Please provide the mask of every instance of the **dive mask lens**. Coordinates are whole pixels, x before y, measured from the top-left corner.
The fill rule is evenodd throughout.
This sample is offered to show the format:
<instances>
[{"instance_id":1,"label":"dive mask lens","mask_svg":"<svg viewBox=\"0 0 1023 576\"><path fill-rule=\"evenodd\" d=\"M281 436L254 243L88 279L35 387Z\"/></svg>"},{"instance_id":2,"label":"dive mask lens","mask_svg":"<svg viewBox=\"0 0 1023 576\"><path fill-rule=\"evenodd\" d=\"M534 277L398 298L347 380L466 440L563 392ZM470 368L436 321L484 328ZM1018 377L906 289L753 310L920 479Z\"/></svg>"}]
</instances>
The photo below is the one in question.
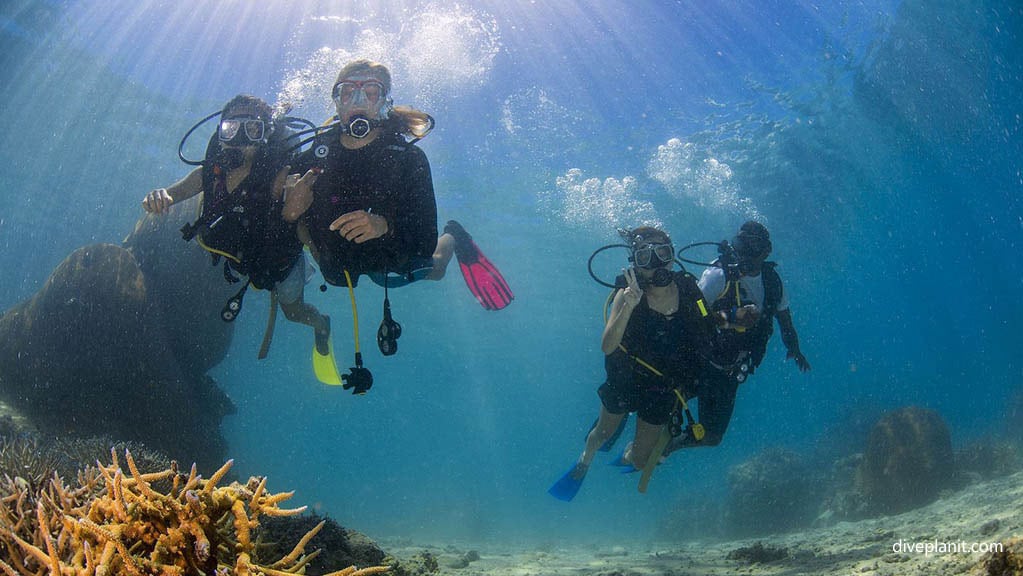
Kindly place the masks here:
<instances>
[{"instance_id":1,"label":"dive mask lens","mask_svg":"<svg viewBox=\"0 0 1023 576\"><path fill-rule=\"evenodd\" d=\"M254 120L247 120L243 122L246 137L253 142L258 142L263 140L265 132L265 125L263 121L258 119Z\"/></svg>"},{"instance_id":2,"label":"dive mask lens","mask_svg":"<svg viewBox=\"0 0 1023 576\"><path fill-rule=\"evenodd\" d=\"M223 142L229 142L235 138L238 133L241 126L241 120L222 120L219 126L219 139Z\"/></svg>"},{"instance_id":3,"label":"dive mask lens","mask_svg":"<svg viewBox=\"0 0 1023 576\"><path fill-rule=\"evenodd\" d=\"M641 248L633 251L633 258L637 267L644 268L648 268L652 259L653 251L649 248Z\"/></svg>"},{"instance_id":4,"label":"dive mask lens","mask_svg":"<svg viewBox=\"0 0 1023 576\"><path fill-rule=\"evenodd\" d=\"M674 250L672 244L661 244L653 246L654 255L663 263L668 263L674 261Z\"/></svg>"}]
</instances>

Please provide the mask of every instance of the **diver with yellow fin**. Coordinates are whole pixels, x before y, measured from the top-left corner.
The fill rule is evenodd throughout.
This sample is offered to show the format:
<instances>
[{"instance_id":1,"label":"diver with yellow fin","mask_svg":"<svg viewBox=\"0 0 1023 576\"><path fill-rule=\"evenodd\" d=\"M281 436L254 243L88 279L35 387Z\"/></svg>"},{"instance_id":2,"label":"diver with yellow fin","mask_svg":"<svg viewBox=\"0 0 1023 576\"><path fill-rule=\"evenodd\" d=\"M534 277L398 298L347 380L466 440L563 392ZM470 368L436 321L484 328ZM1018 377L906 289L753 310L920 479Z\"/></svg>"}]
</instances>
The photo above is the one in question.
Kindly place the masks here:
<instances>
[{"instance_id":1,"label":"diver with yellow fin","mask_svg":"<svg viewBox=\"0 0 1023 576\"><path fill-rule=\"evenodd\" d=\"M347 287L355 310L354 288L363 274L385 289L383 320L376 336L382 355L394 355L402 329L392 316L388 290L421 280L441 280L453 255L457 258L467 285L484 309L501 310L515 298L500 272L492 265L462 226L452 219L438 238L436 203L429 161L416 143L433 129L434 119L427 113L405 106L393 106L390 96L392 75L384 65L367 60L354 60L341 69L331 93L338 115L302 144L310 146L297 157L285 185L284 219L296 223L328 284ZM363 394L372 384L372 377L363 365L359 350L357 313L355 313L356 361L349 374L341 376L345 388Z\"/></svg>"},{"instance_id":2,"label":"diver with yellow fin","mask_svg":"<svg viewBox=\"0 0 1023 576\"><path fill-rule=\"evenodd\" d=\"M597 250L594 256L607 249L622 247L629 249L631 266L611 285L594 276L598 282L613 289L610 297L610 312L606 315L601 347L605 355L606 380L598 390L601 406L598 420L587 436L585 448L576 462L547 492L564 502L572 500L580 488L597 451L610 448L608 440L617 433L630 413L637 413L636 433L632 442L616 463L632 470L644 470L639 490L644 491L651 474L673 434L681 434L684 429L699 432L686 403L689 388L699 372L706 348L713 339L715 325L694 277L683 270L673 271L676 260L674 246L666 233L656 228L646 226L620 233L627 244L610 245Z\"/></svg>"},{"instance_id":3,"label":"diver with yellow fin","mask_svg":"<svg viewBox=\"0 0 1023 576\"><path fill-rule=\"evenodd\" d=\"M268 353L278 304L289 320L314 328L314 349L326 356L330 350L330 319L304 300L304 287L313 271L305 256L294 225L281 217L283 187L294 147L292 121L305 122L274 111L265 101L254 96L238 95L218 111L197 122L183 137L179 146L179 157L186 163L197 167L183 179L167 187L153 190L141 202L148 213L164 214L175 204L203 192L200 210L197 220L181 228L183 240L194 240L210 254L213 265L222 263L225 280L242 286L227 302L220 315L223 321L232 322L241 311L244 296L249 286L271 291L271 309L265 337L258 356L263 359ZM204 159L197 161L186 159L182 150L189 136L204 123L218 117L217 128L208 143Z\"/></svg>"}]
</instances>

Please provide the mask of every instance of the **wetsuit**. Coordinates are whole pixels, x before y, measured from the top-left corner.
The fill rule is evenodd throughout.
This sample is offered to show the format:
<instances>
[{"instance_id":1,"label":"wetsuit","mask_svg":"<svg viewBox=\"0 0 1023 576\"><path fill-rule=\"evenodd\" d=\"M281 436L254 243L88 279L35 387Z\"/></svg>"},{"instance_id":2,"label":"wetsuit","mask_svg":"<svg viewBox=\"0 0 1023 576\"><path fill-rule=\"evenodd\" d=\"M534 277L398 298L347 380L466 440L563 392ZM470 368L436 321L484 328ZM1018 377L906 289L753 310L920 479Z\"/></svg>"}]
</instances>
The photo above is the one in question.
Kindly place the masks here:
<instances>
[{"instance_id":1,"label":"wetsuit","mask_svg":"<svg viewBox=\"0 0 1023 576\"><path fill-rule=\"evenodd\" d=\"M604 407L613 415L636 411L641 419L655 425L668 423L677 400L673 390L680 387L685 394L700 371L707 345L711 342L714 324L701 301L703 297L694 277L684 272L675 272L674 280L679 290L679 308L672 316L666 316L650 308L645 297L635 307L626 327L620 347L605 358L606 380L598 392ZM647 365L654 368L663 375L655 374Z\"/></svg>"},{"instance_id":2,"label":"wetsuit","mask_svg":"<svg viewBox=\"0 0 1023 576\"><path fill-rule=\"evenodd\" d=\"M700 286L715 311L754 303L761 312L761 316L753 327L741 332L733 329L721 330L715 342L709 362L705 364L694 388L698 399L699 420L707 432L701 443L688 438L683 446L714 446L720 443L730 423L739 384L753 373L764 357L768 341L772 335L774 318L777 312L788 308L781 281L772 262L765 262L759 277L742 276L738 284L738 303L733 287L730 291L724 272L720 267L707 268L701 278Z\"/></svg>"},{"instance_id":3,"label":"wetsuit","mask_svg":"<svg viewBox=\"0 0 1023 576\"><path fill-rule=\"evenodd\" d=\"M210 154L203 165L203 185L204 195L201 215L196 222L182 230L186 241L194 236L202 247L211 253L215 265L222 256L225 260L225 276L232 278L231 271L248 277L254 287L270 290L287 277L302 254L302 245L295 232L295 226L286 222L281 215L282 203L273 198L272 189L277 167L283 166L280 162L271 162L268 153L257 159L249 175L231 192L227 192L226 177L227 171L220 165L215 154Z\"/></svg>"},{"instance_id":4,"label":"wetsuit","mask_svg":"<svg viewBox=\"0 0 1023 576\"><path fill-rule=\"evenodd\" d=\"M337 130L331 130L315 140L312 146L298 158L291 172L301 174L315 166L323 169L312 187L313 201L301 219L308 228L324 278L333 285L346 285L344 270L348 269L354 283L360 274L388 272L411 276L413 271L431 263L437 240L437 212L429 163L423 151L397 134L384 133L363 148L353 150L342 147ZM358 244L347 240L328 226L342 214L364 209L387 219L388 231L384 236Z\"/></svg>"}]
</instances>

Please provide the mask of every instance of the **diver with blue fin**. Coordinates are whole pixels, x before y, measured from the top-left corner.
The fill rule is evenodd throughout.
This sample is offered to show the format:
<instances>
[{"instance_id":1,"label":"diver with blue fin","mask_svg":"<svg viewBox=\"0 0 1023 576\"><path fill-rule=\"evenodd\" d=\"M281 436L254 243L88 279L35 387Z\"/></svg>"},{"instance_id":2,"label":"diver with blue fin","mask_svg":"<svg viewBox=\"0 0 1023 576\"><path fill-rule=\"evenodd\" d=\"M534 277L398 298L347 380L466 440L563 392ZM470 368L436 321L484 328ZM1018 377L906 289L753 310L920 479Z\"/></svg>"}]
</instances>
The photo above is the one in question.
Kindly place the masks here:
<instances>
[{"instance_id":1,"label":"diver with blue fin","mask_svg":"<svg viewBox=\"0 0 1023 576\"><path fill-rule=\"evenodd\" d=\"M715 316L719 329L716 341L696 383L695 392L699 402L700 418L706 429L706 436L698 439L688 435L680 435L673 438L665 450L665 455L682 448L718 446L722 441L731 419L739 386L748 381L765 357L768 343L773 334L773 323L778 323L787 359L792 359L801 372L810 372L811 366L801 349L786 293L775 263L767 260L773 249L769 231L762 223L751 220L744 223L731 241L694 243L679 252L694 246L717 245L718 258L708 264L687 260L683 261L707 266L699 281L699 286Z\"/></svg>"},{"instance_id":2,"label":"diver with blue fin","mask_svg":"<svg viewBox=\"0 0 1023 576\"><path fill-rule=\"evenodd\" d=\"M314 328L314 348L325 356L330 353L330 319L304 300L304 287L313 271L305 256L294 225L281 217L283 187L294 146L290 124L294 119L274 111L265 101L253 96L239 94L218 111L197 122L183 137L179 146L179 157L186 163L197 167L184 178L168 187L151 190L142 202L145 212L165 215L172 205L203 192L199 217L181 229L185 241L194 240L211 255L213 266L222 263L225 280L242 286L226 303L221 313L222 321L232 322L241 311L244 296L249 286L270 291L271 310L259 358L268 355L278 304L289 320ZM218 117L217 129L210 138L203 161L185 159L183 149L188 137L204 123Z\"/></svg>"},{"instance_id":3,"label":"diver with blue fin","mask_svg":"<svg viewBox=\"0 0 1023 576\"><path fill-rule=\"evenodd\" d=\"M657 228L646 226L620 233L627 244L615 244L598 249L590 260L591 276L593 257L606 249L623 247L628 249L631 266L612 285L593 276L600 283L611 288L610 312L606 314L601 346L605 356L606 381L598 390L601 403L599 417L587 436L584 450L576 462L548 491L555 498L569 502L576 496L597 452L611 447L609 440L619 434L629 414L635 412L637 419L634 439L616 463L631 470L643 470L639 491L644 491L665 447L674 435L688 431L698 435L701 429L693 419L687 404L691 386L700 370L716 328L695 278L683 269L673 270L676 260L674 246L668 234Z\"/></svg>"},{"instance_id":4,"label":"diver with blue fin","mask_svg":"<svg viewBox=\"0 0 1023 576\"><path fill-rule=\"evenodd\" d=\"M347 287L355 310L354 288L362 274L385 288L383 320L376 336L382 355L394 355L402 329L392 316L388 290L421 280L441 280L453 255L457 258L468 288L486 310L501 310L515 298L500 272L492 265L462 226L452 219L438 238L437 212L429 161L416 143L433 129L433 117L408 106L394 106L390 97L392 75L384 65L367 60L354 60L341 69L332 91L337 117L302 144L311 145L295 159L285 185L284 219L298 224L299 232L318 264L327 284ZM363 365L358 341L357 313L355 313L356 361L342 386L362 394L372 385L372 377Z\"/></svg>"}]
</instances>

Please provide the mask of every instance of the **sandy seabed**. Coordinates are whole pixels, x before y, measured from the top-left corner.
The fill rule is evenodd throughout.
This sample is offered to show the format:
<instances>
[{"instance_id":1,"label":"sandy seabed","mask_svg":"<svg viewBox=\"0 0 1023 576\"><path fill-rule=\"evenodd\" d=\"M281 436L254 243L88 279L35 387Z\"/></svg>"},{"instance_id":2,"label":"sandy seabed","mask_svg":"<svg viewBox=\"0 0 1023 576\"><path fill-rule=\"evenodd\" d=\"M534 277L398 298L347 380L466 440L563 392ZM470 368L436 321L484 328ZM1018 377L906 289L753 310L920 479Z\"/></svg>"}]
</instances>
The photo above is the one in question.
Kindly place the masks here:
<instances>
[{"instance_id":1,"label":"sandy seabed","mask_svg":"<svg viewBox=\"0 0 1023 576\"><path fill-rule=\"evenodd\" d=\"M980 482L942 498L928 506L899 515L852 522L842 522L828 527L751 539L717 542L651 542L648 546L517 548L512 544L470 546L439 546L393 545L383 542L385 548L400 559L411 558L425 551L436 557L440 568L437 574L495 576L578 576L585 575L618 576L638 575L683 576L740 574L755 575L854 574L867 576L988 574L988 546L1023 535L1023 472L1003 478ZM1023 574L1006 570L990 574Z\"/></svg>"}]
</instances>

